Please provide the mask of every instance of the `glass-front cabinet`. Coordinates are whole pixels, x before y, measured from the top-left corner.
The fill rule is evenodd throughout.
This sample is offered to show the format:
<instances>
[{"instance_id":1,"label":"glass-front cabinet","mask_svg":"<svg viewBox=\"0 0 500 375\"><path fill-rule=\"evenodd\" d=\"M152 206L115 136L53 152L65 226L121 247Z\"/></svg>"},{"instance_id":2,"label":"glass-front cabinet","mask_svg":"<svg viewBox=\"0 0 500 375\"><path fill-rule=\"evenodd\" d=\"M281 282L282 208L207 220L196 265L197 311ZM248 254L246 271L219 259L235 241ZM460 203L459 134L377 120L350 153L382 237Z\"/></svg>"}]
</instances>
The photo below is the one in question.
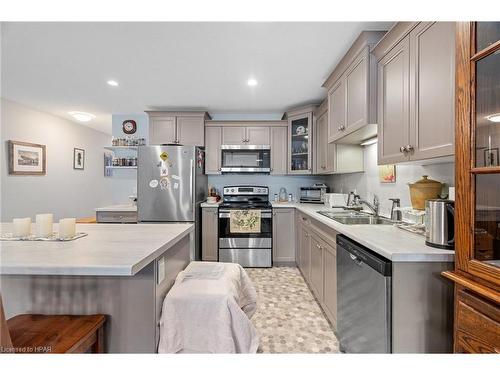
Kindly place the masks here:
<instances>
[{"instance_id":1,"label":"glass-front cabinet","mask_svg":"<svg viewBox=\"0 0 500 375\"><path fill-rule=\"evenodd\" d=\"M312 174L312 168L312 111L295 115L288 118L289 136L289 143L288 174Z\"/></svg>"},{"instance_id":2,"label":"glass-front cabinet","mask_svg":"<svg viewBox=\"0 0 500 375\"><path fill-rule=\"evenodd\" d=\"M457 199L456 203L458 216L456 236L457 267L460 271L485 280L492 285L500 286L500 160L499 156L500 142L500 22L476 22L461 27L458 40L467 41L470 46L457 49L461 56L462 63L457 65L457 109L457 134L462 134L457 139Z\"/></svg>"}]
</instances>

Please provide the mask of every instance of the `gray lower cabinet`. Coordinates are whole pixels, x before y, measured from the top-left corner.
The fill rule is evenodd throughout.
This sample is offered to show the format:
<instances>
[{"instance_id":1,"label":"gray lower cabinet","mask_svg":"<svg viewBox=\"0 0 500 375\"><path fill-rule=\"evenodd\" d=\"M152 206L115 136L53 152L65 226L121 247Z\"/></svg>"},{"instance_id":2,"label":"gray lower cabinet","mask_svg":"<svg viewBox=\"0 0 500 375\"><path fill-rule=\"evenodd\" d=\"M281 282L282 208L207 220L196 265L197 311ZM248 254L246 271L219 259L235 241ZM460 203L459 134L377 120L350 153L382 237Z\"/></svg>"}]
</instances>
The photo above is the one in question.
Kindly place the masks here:
<instances>
[{"instance_id":1,"label":"gray lower cabinet","mask_svg":"<svg viewBox=\"0 0 500 375\"><path fill-rule=\"evenodd\" d=\"M300 262L299 267L306 282L310 282L310 245L311 243L310 232L306 225L302 224L299 228L300 234L299 238L300 238L299 248L300 254Z\"/></svg>"},{"instance_id":2,"label":"gray lower cabinet","mask_svg":"<svg viewBox=\"0 0 500 375\"><path fill-rule=\"evenodd\" d=\"M273 262L295 262L295 224L295 213L293 208L273 208Z\"/></svg>"},{"instance_id":3,"label":"gray lower cabinet","mask_svg":"<svg viewBox=\"0 0 500 375\"><path fill-rule=\"evenodd\" d=\"M323 282L323 301L322 306L327 316L335 329L336 329L337 313L337 278L336 255L336 243L330 240L328 244L323 243L323 273L324 277Z\"/></svg>"},{"instance_id":4,"label":"gray lower cabinet","mask_svg":"<svg viewBox=\"0 0 500 375\"><path fill-rule=\"evenodd\" d=\"M201 245L202 259L204 261L218 261L218 208L214 207L207 207L202 209L202 247Z\"/></svg>"},{"instance_id":5,"label":"gray lower cabinet","mask_svg":"<svg viewBox=\"0 0 500 375\"><path fill-rule=\"evenodd\" d=\"M394 27L387 35L388 40L401 40L393 45L388 44L383 39L373 52L380 58L378 64L378 133L379 147L378 164L384 164L428 159L454 155L454 122L455 22L422 22L404 26Z\"/></svg>"},{"instance_id":6,"label":"gray lower cabinet","mask_svg":"<svg viewBox=\"0 0 500 375\"><path fill-rule=\"evenodd\" d=\"M205 134L205 145L206 143L205 152L205 174L221 174L221 150L220 148L222 140L222 128L218 126L212 126L210 127L206 127Z\"/></svg>"},{"instance_id":7,"label":"gray lower cabinet","mask_svg":"<svg viewBox=\"0 0 500 375\"><path fill-rule=\"evenodd\" d=\"M287 175L287 169L288 153L287 149L288 129L287 127L270 127L271 155L271 175Z\"/></svg>"},{"instance_id":8,"label":"gray lower cabinet","mask_svg":"<svg viewBox=\"0 0 500 375\"><path fill-rule=\"evenodd\" d=\"M334 329L336 329L337 313L337 275L336 252L336 238L337 232L321 223L300 212L297 212L297 226L298 230L297 239L297 263L305 279L316 299L317 299Z\"/></svg>"},{"instance_id":9,"label":"gray lower cabinet","mask_svg":"<svg viewBox=\"0 0 500 375\"><path fill-rule=\"evenodd\" d=\"M310 285L313 292L319 302L322 303L323 299L323 281L324 277L323 266L323 248L319 238L314 232L311 237L310 246Z\"/></svg>"}]
</instances>

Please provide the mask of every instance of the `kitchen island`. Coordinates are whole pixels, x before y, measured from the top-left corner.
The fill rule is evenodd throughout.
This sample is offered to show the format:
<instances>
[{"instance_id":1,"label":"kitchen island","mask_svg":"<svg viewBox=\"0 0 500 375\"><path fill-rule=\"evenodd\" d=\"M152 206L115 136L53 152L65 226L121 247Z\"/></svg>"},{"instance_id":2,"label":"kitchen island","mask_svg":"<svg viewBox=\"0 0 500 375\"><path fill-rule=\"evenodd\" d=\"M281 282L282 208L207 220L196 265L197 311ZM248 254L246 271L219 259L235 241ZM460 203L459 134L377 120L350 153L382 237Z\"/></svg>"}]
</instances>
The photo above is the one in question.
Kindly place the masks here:
<instances>
[{"instance_id":1,"label":"kitchen island","mask_svg":"<svg viewBox=\"0 0 500 375\"><path fill-rule=\"evenodd\" d=\"M105 330L105 351L116 353L156 353L158 338L158 326L163 300L179 272L185 268L190 260L190 252L193 245L194 224L79 224L76 231L89 234L74 241L60 242L38 241L0 241L0 286L7 318L24 313L57 314L107 314ZM11 232L10 224L0 224L1 233Z\"/></svg>"}]
</instances>

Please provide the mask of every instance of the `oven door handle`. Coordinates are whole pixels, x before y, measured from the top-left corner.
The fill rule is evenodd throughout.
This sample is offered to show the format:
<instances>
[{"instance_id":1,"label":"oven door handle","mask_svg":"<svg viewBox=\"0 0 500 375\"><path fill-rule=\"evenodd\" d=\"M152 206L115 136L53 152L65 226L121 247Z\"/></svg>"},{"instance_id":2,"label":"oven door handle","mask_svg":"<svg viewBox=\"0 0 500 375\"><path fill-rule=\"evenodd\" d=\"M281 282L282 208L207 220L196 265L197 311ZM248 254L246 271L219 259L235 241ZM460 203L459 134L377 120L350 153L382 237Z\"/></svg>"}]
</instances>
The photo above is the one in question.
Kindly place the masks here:
<instances>
[{"instance_id":1,"label":"oven door handle","mask_svg":"<svg viewBox=\"0 0 500 375\"><path fill-rule=\"evenodd\" d=\"M219 211L219 218L230 218L230 211ZM272 213L270 212L263 212L265 213L261 213L261 218L265 219L268 218L272 218Z\"/></svg>"}]
</instances>

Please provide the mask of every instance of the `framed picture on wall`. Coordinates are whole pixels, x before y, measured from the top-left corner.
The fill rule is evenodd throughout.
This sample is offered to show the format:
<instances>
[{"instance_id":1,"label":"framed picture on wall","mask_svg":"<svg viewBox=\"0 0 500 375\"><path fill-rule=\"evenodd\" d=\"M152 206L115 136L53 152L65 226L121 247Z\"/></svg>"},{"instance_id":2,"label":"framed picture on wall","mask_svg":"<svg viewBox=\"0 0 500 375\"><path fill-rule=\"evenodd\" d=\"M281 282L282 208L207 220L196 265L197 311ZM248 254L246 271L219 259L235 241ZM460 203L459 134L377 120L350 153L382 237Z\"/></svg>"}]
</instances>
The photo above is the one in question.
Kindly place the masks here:
<instances>
[{"instance_id":1,"label":"framed picture on wall","mask_svg":"<svg viewBox=\"0 0 500 375\"><path fill-rule=\"evenodd\" d=\"M85 150L77 148L74 148L73 168L79 170L84 170L85 154Z\"/></svg>"},{"instance_id":2,"label":"framed picture on wall","mask_svg":"<svg viewBox=\"0 0 500 375\"><path fill-rule=\"evenodd\" d=\"M46 145L15 141L8 141L9 149L9 174L14 175L46 175Z\"/></svg>"},{"instance_id":3,"label":"framed picture on wall","mask_svg":"<svg viewBox=\"0 0 500 375\"><path fill-rule=\"evenodd\" d=\"M395 183L396 181L396 170L395 165L383 165L379 166L379 181L382 183Z\"/></svg>"}]
</instances>

